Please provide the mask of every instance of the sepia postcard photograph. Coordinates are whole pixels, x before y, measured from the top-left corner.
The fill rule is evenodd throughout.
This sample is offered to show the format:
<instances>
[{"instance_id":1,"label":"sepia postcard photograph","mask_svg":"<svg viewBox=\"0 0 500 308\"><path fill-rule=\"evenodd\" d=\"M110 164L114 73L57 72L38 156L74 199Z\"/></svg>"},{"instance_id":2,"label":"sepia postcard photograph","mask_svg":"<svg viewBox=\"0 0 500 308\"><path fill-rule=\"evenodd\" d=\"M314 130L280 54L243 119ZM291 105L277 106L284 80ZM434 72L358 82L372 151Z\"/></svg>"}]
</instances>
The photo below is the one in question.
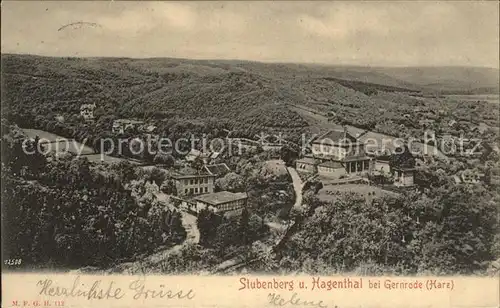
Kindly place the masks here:
<instances>
[{"instance_id":1,"label":"sepia postcard photograph","mask_svg":"<svg viewBox=\"0 0 500 308\"><path fill-rule=\"evenodd\" d=\"M1 205L2 307L308 307L331 308L380 307L500 307L500 256L499 1L9 1L1 2Z\"/></svg>"}]
</instances>

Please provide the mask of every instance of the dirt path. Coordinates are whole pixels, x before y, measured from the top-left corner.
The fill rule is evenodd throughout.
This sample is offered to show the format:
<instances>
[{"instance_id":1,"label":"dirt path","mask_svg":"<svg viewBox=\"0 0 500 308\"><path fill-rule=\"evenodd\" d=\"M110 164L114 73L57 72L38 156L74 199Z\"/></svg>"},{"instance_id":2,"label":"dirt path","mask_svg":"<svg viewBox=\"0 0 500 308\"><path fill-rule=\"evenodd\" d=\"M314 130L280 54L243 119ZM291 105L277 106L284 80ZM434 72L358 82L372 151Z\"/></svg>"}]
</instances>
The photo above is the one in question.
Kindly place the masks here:
<instances>
[{"instance_id":1,"label":"dirt path","mask_svg":"<svg viewBox=\"0 0 500 308\"><path fill-rule=\"evenodd\" d=\"M301 208L302 206L302 192L304 185L296 170L295 169L291 167L287 167L287 169L292 179L294 189L296 198L295 203L292 208Z\"/></svg>"},{"instance_id":2,"label":"dirt path","mask_svg":"<svg viewBox=\"0 0 500 308\"><path fill-rule=\"evenodd\" d=\"M189 243L198 244L200 240L200 234L199 230L197 226L197 221L196 216L195 216L184 211L181 211L182 217L182 224L186 230L187 234L186 242Z\"/></svg>"}]
</instances>

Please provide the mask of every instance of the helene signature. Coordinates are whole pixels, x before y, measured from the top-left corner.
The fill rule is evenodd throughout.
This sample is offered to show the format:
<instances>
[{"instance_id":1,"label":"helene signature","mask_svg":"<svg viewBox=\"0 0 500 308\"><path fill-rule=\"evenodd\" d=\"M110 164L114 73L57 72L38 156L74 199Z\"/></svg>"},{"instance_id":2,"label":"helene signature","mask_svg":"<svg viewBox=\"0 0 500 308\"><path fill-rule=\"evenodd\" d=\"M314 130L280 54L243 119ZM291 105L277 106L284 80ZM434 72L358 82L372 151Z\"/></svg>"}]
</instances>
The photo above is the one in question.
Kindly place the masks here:
<instances>
[{"instance_id":1,"label":"helene signature","mask_svg":"<svg viewBox=\"0 0 500 308\"><path fill-rule=\"evenodd\" d=\"M274 293L268 293L268 299L269 303L276 306L285 306L289 305L294 306L305 307L328 308L329 306L321 300L319 301L304 300L299 297L297 293L293 293L291 297L286 298L282 297L278 294ZM330 308L339 308L337 305Z\"/></svg>"},{"instance_id":2,"label":"helene signature","mask_svg":"<svg viewBox=\"0 0 500 308\"><path fill-rule=\"evenodd\" d=\"M55 284L51 279L39 280L36 285L40 288L39 295L52 296L78 297L85 298L89 300L94 299L120 299L127 295L128 292L132 292L134 300L143 299L154 298L175 299L181 299L190 300L195 297L195 292L191 289L174 291L161 284L154 288L146 287L145 279L138 279L131 282L126 289L119 288L114 281L108 281L104 283L100 280L96 280L88 284L82 284L78 275L71 286L60 286Z\"/></svg>"}]
</instances>

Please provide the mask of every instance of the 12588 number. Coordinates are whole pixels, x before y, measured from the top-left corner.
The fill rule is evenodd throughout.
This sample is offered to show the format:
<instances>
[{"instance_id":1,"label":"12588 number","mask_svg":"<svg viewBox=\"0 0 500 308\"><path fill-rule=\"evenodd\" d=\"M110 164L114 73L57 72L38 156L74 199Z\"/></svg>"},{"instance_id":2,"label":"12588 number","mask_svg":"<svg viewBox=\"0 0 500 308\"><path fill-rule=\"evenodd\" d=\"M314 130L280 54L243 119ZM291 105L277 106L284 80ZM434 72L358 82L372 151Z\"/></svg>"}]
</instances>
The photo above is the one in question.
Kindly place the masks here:
<instances>
[{"instance_id":1,"label":"12588 number","mask_svg":"<svg viewBox=\"0 0 500 308\"><path fill-rule=\"evenodd\" d=\"M4 259L4 264L7 265L11 266L20 265L22 264L22 259L6 259L5 261Z\"/></svg>"}]
</instances>

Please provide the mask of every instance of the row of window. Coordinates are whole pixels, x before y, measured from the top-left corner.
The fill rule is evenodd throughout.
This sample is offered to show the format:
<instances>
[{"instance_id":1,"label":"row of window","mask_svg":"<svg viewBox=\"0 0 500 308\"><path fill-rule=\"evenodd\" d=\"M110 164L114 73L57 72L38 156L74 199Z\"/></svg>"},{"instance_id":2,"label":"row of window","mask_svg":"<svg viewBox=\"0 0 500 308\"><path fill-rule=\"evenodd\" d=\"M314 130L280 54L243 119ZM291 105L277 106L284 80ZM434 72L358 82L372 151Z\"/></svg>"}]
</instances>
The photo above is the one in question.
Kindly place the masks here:
<instances>
[{"instance_id":1,"label":"row of window","mask_svg":"<svg viewBox=\"0 0 500 308\"><path fill-rule=\"evenodd\" d=\"M368 161L364 161L362 162L354 162L350 163L350 172L353 172L367 170L369 169L369 163Z\"/></svg>"},{"instance_id":2,"label":"row of window","mask_svg":"<svg viewBox=\"0 0 500 308\"><path fill-rule=\"evenodd\" d=\"M208 193L209 191L208 187L201 187L199 188L195 188L185 189L184 192L186 194L190 193L193 194L204 193Z\"/></svg>"},{"instance_id":3,"label":"row of window","mask_svg":"<svg viewBox=\"0 0 500 308\"><path fill-rule=\"evenodd\" d=\"M184 184L186 185L203 184L208 184L208 178L206 177L204 178L200 178L188 179L184 179Z\"/></svg>"},{"instance_id":4,"label":"row of window","mask_svg":"<svg viewBox=\"0 0 500 308\"><path fill-rule=\"evenodd\" d=\"M218 208L218 211L226 211L235 210L240 208L243 207L244 203L244 200L240 200L238 201L232 202L220 205Z\"/></svg>"}]
</instances>

